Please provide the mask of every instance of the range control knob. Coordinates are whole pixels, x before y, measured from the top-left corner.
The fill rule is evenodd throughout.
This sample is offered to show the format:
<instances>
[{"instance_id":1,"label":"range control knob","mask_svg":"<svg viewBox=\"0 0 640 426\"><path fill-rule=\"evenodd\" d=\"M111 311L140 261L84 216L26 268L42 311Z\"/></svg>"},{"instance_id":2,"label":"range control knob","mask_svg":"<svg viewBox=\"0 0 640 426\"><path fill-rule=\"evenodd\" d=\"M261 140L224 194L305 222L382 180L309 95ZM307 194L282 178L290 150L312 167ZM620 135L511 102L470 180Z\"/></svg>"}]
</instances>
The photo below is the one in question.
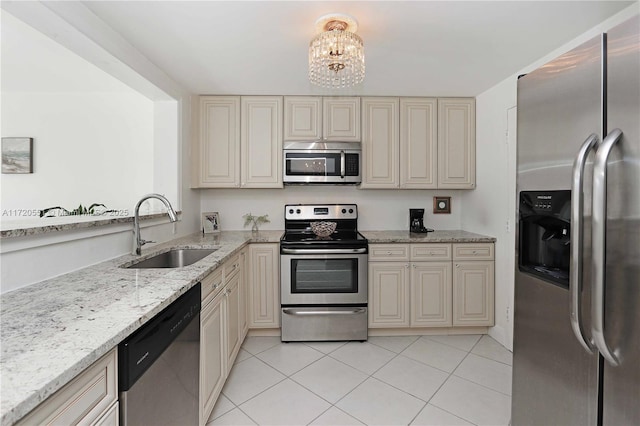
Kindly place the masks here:
<instances>
[{"instance_id":1,"label":"range control knob","mask_svg":"<svg viewBox=\"0 0 640 426\"><path fill-rule=\"evenodd\" d=\"M289 214L293 214L294 212L294 210L293 209L289 209Z\"/></svg>"},{"instance_id":2,"label":"range control knob","mask_svg":"<svg viewBox=\"0 0 640 426\"><path fill-rule=\"evenodd\" d=\"M301 209L297 209L296 212L298 214L302 213L301 212Z\"/></svg>"},{"instance_id":3,"label":"range control knob","mask_svg":"<svg viewBox=\"0 0 640 426\"><path fill-rule=\"evenodd\" d=\"M355 211L353 209L349 209L349 213L351 214Z\"/></svg>"},{"instance_id":4,"label":"range control knob","mask_svg":"<svg viewBox=\"0 0 640 426\"><path fill-rule=\"evenodd\" d=\"M346 214L347 210L346 209L342 209L341 212L344 214Z\"/></svg>"}]
</instances>

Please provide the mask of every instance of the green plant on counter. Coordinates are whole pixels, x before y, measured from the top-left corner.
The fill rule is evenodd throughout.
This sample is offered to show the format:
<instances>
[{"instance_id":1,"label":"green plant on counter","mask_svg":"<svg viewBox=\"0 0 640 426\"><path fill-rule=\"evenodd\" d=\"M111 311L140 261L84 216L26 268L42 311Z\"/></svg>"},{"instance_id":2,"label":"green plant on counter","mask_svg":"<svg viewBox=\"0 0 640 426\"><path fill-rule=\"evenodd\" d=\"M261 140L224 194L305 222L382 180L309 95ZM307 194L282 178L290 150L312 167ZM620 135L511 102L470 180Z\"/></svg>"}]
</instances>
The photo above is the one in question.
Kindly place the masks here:
<instances>
[{"instance_id":1,"label":"green plant on counter","mask_svg":"<svg viewBox=\"0 0 640 426\"><path fill-rule=\"evenodd\" d=\"M244 223L244 227L246 227L250 224L252 224L252 230L253 232L257 232L259 231L258 226L265 223L270 223L270 220L268 218L268 214L266 215L258 216L254 216L250 213L243 215Z\"/></svg>"},{"instance_id":2,"label":"green plant on counter","mask_svg":"<svg viewBox=\"0 0 640 426\"><path fill-rule=\"evenodd\" d=\"M101 215L105 213L110 212L110 210L106 210L106 206L103 204L95 203L86 208L80 204L77 208L70 211L60 206L47 208L40 211L40 217L48 217L82 215ZM96 207L101 207L105 208L105 210L97 210Z\"/></svg>"}]
</instances>

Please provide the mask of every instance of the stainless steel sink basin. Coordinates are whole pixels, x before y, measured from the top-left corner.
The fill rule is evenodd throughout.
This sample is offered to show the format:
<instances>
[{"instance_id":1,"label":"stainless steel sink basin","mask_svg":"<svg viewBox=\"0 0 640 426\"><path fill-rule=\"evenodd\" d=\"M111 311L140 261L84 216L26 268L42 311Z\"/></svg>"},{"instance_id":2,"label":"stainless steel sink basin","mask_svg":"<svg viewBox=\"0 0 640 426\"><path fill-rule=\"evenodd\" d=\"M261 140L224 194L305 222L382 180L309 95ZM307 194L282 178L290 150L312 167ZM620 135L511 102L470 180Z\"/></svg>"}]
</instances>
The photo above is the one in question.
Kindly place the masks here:
<instances>
[{"instance_id":1,"label":"stainless steel sink basin","mask_svg":"<svg viewBox=\"0 0 640 426\"><path fill-rule=\"evenodd\" d=\"M190 265L202 259L218 249L187 249L173 249L133 264L125 268L143 269L144 268L177 268Z\"/></svg>"}]
</instances>

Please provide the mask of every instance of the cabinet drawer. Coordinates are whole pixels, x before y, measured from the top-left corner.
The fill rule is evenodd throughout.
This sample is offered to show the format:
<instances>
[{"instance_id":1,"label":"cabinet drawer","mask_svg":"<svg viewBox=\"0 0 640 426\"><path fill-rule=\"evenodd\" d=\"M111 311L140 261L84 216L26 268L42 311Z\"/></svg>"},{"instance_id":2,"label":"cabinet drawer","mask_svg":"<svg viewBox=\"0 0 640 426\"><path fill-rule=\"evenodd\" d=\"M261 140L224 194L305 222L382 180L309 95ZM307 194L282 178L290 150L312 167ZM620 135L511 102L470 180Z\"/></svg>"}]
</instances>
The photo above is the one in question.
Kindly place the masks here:
<instances>
[{"instance_id":1,"label":"cabinet drawer","mask_svg":"<svg viewBox=\"0 0 640 426\"><path fill-rule=\"evenodd\" d=\"M114 349L87 369L45 401L18 423L18 425L48 424L83 424L88 425L99 419L103 414L117 399L117 361L116 350Z\"/></svg>"},{"instance_id":2,"label":"cabinet drawer","mask_svg":"<svg viewBox=\"0 0 640 426\"><path fill-rule=\"evenodd\" d=\"M219 268L211 273L201 281L201 300L203 301L209 296L217 293L222 290L223 284L223 268Z\"/></svg>"},{"instance_id":3,"label":"cabinet drawer","mask_svg":"<svg viewBox=\"0 0 640 426\"><path fill-rule=\"evenodd\" d=\"M226 284L229 280L239 272L240 268L240 258L239 254L234 256L230 259L225 262L223 267L224 271L224 280Z\"/></svg>"},{"instance_id":4,"label":"cabinet drawer","mask_svg":"<svg viewBox=\"0 0 640 426\"><path fill-rule=\"evenodd\" d=\"M451 260L451 244L411 244L411 261L434 261Z\"/></svg>"},{"instance_id":5,"label":"cabinet drawer","mask_svg":"<svg viewBox=\"0 0 640 426\"><path fill-rule=\"evenodd\" d=\"M408 244L371 244L369 247L369 261L409 261L409 254L410 252Z\"/></svg>"},{"instance_id":6,"label":"cabinet drawer","mask_svg":"<svg viewBox=\"0 0 640 426\"><path fill-rule=\"evenodd\" d=\"M453 244L453 260L494 260L494 243L461 243L459 244Z\"/></svg>"}]
</instances>

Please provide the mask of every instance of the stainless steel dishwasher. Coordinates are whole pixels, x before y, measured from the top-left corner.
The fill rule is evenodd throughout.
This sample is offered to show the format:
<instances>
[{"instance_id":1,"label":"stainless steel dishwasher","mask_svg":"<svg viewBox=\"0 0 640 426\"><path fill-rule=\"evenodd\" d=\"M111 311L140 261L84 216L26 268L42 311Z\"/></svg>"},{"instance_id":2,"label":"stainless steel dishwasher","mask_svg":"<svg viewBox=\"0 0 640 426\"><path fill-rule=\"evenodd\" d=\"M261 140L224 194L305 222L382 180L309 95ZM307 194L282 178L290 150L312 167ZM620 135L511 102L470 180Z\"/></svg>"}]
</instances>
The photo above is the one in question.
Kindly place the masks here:
<instances>
[{"instance_id":1,"label":"stainless steel dishwasher","mask_svg":"<svg viewBox=\"0 0 640 426\"><path fill-rule=\"evenodd\" d=\"M200 282L120 344L118 348L120 412L120 424L125 426L140 425L197 425L199 420L199 367L200 333L201 286Z\"/></svg>"}]
</instances>

